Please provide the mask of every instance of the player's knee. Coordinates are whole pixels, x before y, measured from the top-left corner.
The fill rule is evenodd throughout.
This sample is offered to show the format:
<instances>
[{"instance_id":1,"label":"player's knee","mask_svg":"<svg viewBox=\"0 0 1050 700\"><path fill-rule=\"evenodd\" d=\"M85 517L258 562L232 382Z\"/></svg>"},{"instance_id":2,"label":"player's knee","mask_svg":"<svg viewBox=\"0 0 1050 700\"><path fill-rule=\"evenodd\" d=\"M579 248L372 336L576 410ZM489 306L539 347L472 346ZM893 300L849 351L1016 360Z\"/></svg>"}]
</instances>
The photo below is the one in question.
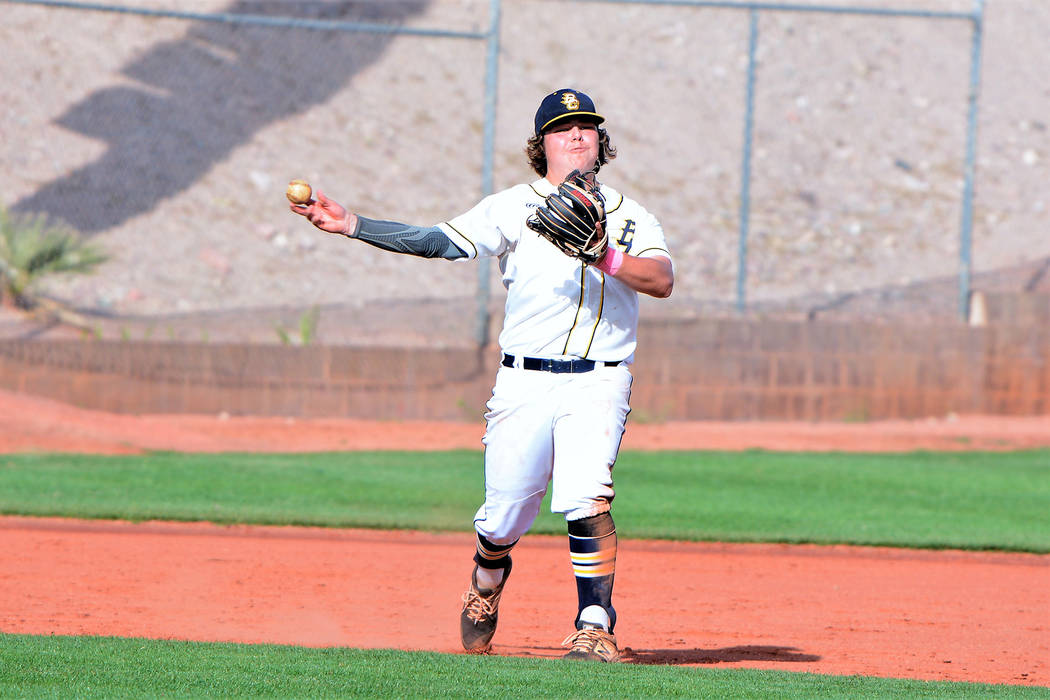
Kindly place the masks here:
<instances>
[{"instance_id":1,"label":"player's knee","mask_svg":"<svg viewBox=\"0 0 1050 700\"><path fill-rule=\"evenodd\" d=\"M475 530L494 544L508 544L514 542L522 535L529 530L538 514L543 493L539 492L524 499L515 501L493 502L484 504L474 520Z\"/></svg>"}]
</instances>

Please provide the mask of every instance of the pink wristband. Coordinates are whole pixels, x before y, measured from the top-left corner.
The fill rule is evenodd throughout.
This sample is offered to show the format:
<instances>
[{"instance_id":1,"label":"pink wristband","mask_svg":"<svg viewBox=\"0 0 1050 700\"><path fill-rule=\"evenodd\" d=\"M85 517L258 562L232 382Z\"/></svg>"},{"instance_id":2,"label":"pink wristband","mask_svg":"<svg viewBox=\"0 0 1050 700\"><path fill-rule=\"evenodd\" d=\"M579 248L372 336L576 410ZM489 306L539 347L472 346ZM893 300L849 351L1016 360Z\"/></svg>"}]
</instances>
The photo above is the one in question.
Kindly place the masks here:
<instances>
[{"instance_id":1,"label":"pink wristband","mask_svg":"<svg viewBox=\"0 0 1050 700\"><path fill-rule=\"evenodd\" d=\"M615 248L609 248L604 256L594 267L610 275L614 276L622 266L625 256L623 252Z\"/></svg>"}]
</instances>

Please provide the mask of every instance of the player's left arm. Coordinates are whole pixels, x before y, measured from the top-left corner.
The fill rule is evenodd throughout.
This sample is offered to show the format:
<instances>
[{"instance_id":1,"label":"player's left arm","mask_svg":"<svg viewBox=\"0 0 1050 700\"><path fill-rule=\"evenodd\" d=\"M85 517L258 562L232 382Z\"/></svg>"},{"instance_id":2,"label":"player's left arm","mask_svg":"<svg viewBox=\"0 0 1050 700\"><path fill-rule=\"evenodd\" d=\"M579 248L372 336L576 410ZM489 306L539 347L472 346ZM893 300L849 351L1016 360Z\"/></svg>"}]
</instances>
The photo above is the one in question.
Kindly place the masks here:
<instances>
[{"instance_id":1,"label":"player's left arm","mask_svg":"<svg viewBox=\"0 0 1050 700\"><path fill-rule=\"evenodd\" d=\"M658 220L636 202L621 196L614 209L622 211L623 223L613 224L617 230L609 233L609 247L604 257L596 266L607 275L611 275L637 292L660 298L666 298L672 293L674 282L674 268L670 252L664 237L663 229Z\"/></svg>"},{"instance_id":2,"label":"player's left arm","mask_svg":"<svg viewBox=\"0 0 1050 700\"><path fill-rule=\"evenodd\" d=\"M673 289L674 273L670 258L664 256L640 257L622 253L611 247L597 267L638 292L659 298L669 297ZM622 257L619 261L609 260L610 256L614 258Z\"/></svg>"}]
</instances>

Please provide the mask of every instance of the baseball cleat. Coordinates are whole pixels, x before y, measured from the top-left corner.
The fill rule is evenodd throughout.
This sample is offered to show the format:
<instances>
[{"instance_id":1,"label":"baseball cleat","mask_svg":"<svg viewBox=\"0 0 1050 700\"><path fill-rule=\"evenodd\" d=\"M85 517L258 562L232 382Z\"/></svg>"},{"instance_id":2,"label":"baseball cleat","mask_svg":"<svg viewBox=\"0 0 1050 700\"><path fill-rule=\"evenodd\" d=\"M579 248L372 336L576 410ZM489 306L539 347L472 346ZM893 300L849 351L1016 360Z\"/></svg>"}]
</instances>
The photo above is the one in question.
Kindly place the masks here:
<instances>
[{"instance_id":1,"label":"baseball cleat","mask_svg":"<svg viewBox=\"0 0 1050 700\"><path fill-rule=\"evenodd\" d=\"M573 660L609 662L617 662L620 656L615 636L599 626L585 624L582 629L576 631L564 640L561 645L571 649L563 658Z\"/></svg>"},{"instance_id":2,"label":"baseball cleat","mask_svg":"<svg viewBox=\"0 0 1050 700\"><path fill-rule=\"evenodd\" d=\"M464 648L468 653L482 654L487 653L491 647L491 641L496 629L498 618L498 607L501 595L512 568L508 562L502 581L493 590L478 588L476 576L477 566L472 573L470 588L462 595L463 605L461 616L461 640Z\"/></svg>"}]
</instances>

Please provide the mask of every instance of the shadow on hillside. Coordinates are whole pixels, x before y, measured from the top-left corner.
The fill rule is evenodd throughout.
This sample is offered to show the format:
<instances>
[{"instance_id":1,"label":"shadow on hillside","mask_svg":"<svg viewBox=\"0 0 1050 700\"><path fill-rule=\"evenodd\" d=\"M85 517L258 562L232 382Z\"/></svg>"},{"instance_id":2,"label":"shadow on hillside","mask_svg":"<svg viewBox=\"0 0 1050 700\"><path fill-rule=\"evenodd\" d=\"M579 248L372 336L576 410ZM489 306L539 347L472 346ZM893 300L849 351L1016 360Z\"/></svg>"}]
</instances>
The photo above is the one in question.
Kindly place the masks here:
<instances>
[{"instance_id":1,"label":"shadow on hillside","mask_svg":"<svg viewBox=\"0 0 1050 700\"><path fill-rule=\"evenodd\" d=\"M101 89L69 109L57 122L64 128L107 143L109 148L96 160L52 182L12 206L14 212L41 214L67 222L88 236L119 225L187 189L230 152L250 141L259 130L325 102L361 71L377 60L392 38L389 34L259 27L200 20L189 22L183 38L156 45L121 71L135 83ZM430 0L410 0L380 3L367 0L235 0L224 13L292 17L396 25L426 9Z\"/></svg>"}]
</instances>

